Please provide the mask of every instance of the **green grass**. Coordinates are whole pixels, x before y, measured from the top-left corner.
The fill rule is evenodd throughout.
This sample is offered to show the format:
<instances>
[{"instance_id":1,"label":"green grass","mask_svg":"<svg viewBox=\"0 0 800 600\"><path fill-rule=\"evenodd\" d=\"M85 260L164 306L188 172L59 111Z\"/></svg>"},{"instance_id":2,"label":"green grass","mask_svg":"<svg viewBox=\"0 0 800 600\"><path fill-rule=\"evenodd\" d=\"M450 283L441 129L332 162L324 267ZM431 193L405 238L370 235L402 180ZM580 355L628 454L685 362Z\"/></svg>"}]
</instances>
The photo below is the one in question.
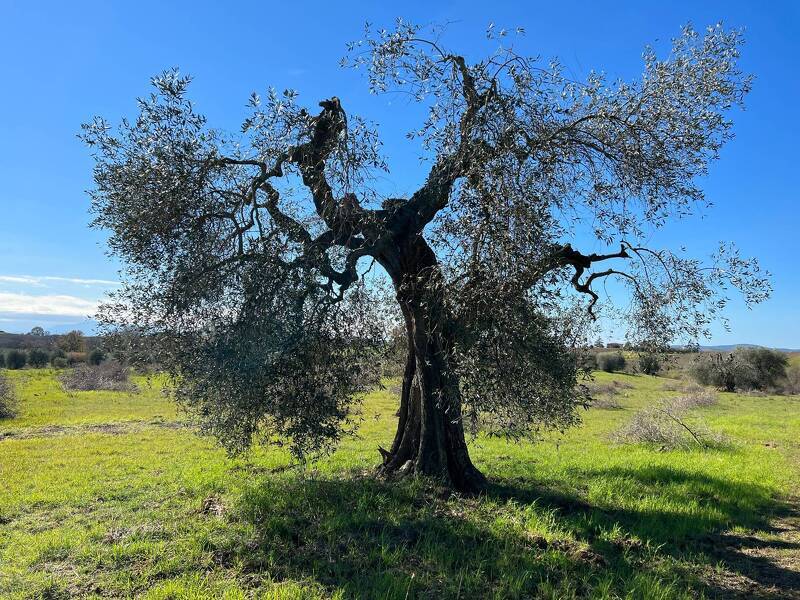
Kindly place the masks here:
<instances>
[{"instance_id":1,"label":"green grass","mask_svg":"<svg viewBox=\"0 0 800 600\"><path fill-rule=\"evenodd\" d=\"M563 434L549 434L535 444L480 439L471 445L474 460L490 478L491 486L480 498L460 498L422 480L387 484L370 476L378 460L377 445L390 442L397 400L388 389L367 396L359 439L347 440L336 453L305 468L294 465L283 451L258 449L246 457L228 458L214 442L178 425L181 417L155 386L140 379L140 394L96 392L64 394L50 370L11 372L21 398L21 415L0 425L0 598L138 597L153 598L669 598L710 597L740 589L746 579L765 592L800 585L791 557L800 554L800 540L788 540L772 531L771 521L788 517L800 472L800 398L722 395L720 405L697 411L712 428L727 434L732 442L725 449L663 452L654 447L613 445L607 437L637 409L668 395L659 377L597 374L598 380L620 379L635 385L620 398L622 410L587 410L582 425Z\"/></svg>"}]
</instances>

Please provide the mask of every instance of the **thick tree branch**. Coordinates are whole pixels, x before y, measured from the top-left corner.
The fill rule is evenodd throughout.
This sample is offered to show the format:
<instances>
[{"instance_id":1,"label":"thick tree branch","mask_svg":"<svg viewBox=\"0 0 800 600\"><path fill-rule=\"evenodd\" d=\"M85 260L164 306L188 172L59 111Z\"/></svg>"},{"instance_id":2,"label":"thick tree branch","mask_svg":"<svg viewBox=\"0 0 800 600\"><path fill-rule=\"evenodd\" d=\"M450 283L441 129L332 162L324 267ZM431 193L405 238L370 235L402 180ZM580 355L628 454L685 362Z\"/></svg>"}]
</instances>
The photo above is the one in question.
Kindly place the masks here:
<instances>
[{"instance_id":1,"label":"thick tree branch","mask_svg":"<svg viewBox=\"0 0 800 600\"><path fill-rule=\"evenodd\" d=\"M592 297L587 309L592 319L596 319L594 307L599 298L596 292L592 289L591 284L597 279L613 275L621 276L631 280L635 283L635 278L627 273L613 269L592 273L582 283L581 278L586 270L590 268L593 263L620 258L628 259L630 256L627 251L628 245L622 242L619 252L606 254L598 254L594 253L586 255L576 250L568 243L561 247L554 255L553 268L569 265L576 269L570 281L575 290Z\"/></svg>"},{"instance_id":2,"label":"thick tree branch","mask_svg":"<svg viewBox=\"0 0 800 600\"><path fill-rule=\"evenodd\" d=\"M442 56L442 60L451 62L460 75L462 92L465 108L459 120L460 141L457 150L451 154L442 156L432 168L422 187L414 193L409 201L410 214L414 216L416 222L412 225L415 231L420 231L447 205L453 186L458 179L463 176L469 163L470 154L473 146L471 138L473 124L478 111L489 95L493 93L493 87L483 93L478 92L475 80L464 58L458 55L447 54Z\"/></svg>"}]
</instances>

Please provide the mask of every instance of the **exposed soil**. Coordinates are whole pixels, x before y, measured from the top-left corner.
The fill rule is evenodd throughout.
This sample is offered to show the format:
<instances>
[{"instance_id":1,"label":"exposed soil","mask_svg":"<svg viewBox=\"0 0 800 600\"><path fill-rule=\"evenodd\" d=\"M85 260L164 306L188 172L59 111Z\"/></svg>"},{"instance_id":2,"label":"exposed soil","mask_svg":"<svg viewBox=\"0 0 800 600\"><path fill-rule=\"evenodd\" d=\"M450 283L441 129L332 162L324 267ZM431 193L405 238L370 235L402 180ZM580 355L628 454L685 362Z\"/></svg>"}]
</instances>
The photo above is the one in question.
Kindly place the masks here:
<instances>
[{"instance_id":1,"label":"exposed soil","mask_svg":"<svg viewBox=\"0 0 800 600\"><path fill-rule=\"evenodd\" d=\"M715 539L710 554L722 563L722 568L707 572L706 580L710 589L708 595L713 598L773 598L800 599L800 498L793 498L787 502L785 510L774 519L770 528L752 535L722 534Z\"/></svg>"},{"instance_id":2,"label":"exposed soil","mask_svg":"<svg viewBox=\"0 0 800 600\"><path fill-rule=\"evenodd\" d=\"M112 423L88 424L70 426L60 425L55 425L40 427L33 427L16 430L11 430L0 432L0 442L11 439L22 439L52 437L64 435L76 435L96 433L110 435L120 435L138 432L150 428L156 428L179 429L187 426L185 422L155 420L157 421L136 421Z\"/></svg>"}]
</instances>

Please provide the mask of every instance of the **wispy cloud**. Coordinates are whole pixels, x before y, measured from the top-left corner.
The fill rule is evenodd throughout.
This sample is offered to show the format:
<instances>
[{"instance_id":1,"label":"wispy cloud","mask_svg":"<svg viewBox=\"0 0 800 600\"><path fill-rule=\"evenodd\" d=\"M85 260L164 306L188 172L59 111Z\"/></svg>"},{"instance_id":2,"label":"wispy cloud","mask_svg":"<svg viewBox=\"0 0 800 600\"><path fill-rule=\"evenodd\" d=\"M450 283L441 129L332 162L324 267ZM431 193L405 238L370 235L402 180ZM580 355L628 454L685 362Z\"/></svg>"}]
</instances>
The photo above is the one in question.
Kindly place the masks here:
<instances>
[{"instance_id":1,"label":"wispy cloud","mask_svg":"<svg viewBox=\"0 0 800 600\"><path fill-rule=\"evenodd\" d=\"M17 293L0 292L0 313L5 313L35 315L53 315L79 317L84 317L95 314L99 302L68 295L37 295Z\"/></svg>"},{"instance_id":2,"label":"wispy cloud","mask_svg":"<svg viewBox=\"0 0 800 600\"><path fill-rule=\"evenodd\" d=\"M114 286L119 285L118 281L99 279L76 278L56 276L8 275L0 275L0 282L20 284L34 286L45 286L47 282L53 282L70 283L79 285L94 286Z\"/></svg>"}]
</instances>

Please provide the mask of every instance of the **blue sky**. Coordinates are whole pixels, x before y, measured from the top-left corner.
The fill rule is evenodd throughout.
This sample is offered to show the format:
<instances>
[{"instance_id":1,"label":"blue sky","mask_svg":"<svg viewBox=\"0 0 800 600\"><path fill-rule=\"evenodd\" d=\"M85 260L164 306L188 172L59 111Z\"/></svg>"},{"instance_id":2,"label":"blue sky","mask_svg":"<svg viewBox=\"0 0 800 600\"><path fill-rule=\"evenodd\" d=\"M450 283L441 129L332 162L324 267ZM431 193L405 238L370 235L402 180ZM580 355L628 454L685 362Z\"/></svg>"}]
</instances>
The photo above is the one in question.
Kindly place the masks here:
<instances>
[{"instance_id":1,"label":"blue sky","mask_svg":"<svg viewBox=\"0 0 800 600\"><path fill-rule=\"evenodd\" d=\"M346 42L358 38L365 20L389 26L396 16L422 23L449 23L450 46L474 57L485 48L484 31L489 21L503 27L525 26L526 36L515 43L519 51L548 58L557 56L578 79L593 69L629 79L641 72L641 51L648 42L662 49L688 20L699 28L718 21L747 30L742 66L757 77L745 111L734 114L736 136L703 184L715 206L703 218L682 222L657 236L665 245L686 245L700 256L710 253L720 240L735 240L745 255L756 255L774 275L774 298L749 311L737 301L730 306L731 332L716 327L712 343L746 342L800 348L800 274L794 254L800 227L796 179L800 126L792 111L800 92L797 70L800 59L800 3L796 2L519 2L251 2L0 2L0 314L0 331L26 331L38 323L56 332L77 324L88 328L86 318L107 289L113 289L119 267L104 254L104 233L87 229L91 160L76 136L81 123L98 113L114 121L135 111L135 98L148 92L149 77L173 65L195 76L192 97L214 126L238 128L249 93L271 87L296 89L311 107L323 98L338 94L347 108L379 122L392 169L386 190L399 195L411 191L423 176L414 151L404 143L403 133L413 125L396 98L370 96L360 75L337 68Z\"/></svg>"}]
</instances>

